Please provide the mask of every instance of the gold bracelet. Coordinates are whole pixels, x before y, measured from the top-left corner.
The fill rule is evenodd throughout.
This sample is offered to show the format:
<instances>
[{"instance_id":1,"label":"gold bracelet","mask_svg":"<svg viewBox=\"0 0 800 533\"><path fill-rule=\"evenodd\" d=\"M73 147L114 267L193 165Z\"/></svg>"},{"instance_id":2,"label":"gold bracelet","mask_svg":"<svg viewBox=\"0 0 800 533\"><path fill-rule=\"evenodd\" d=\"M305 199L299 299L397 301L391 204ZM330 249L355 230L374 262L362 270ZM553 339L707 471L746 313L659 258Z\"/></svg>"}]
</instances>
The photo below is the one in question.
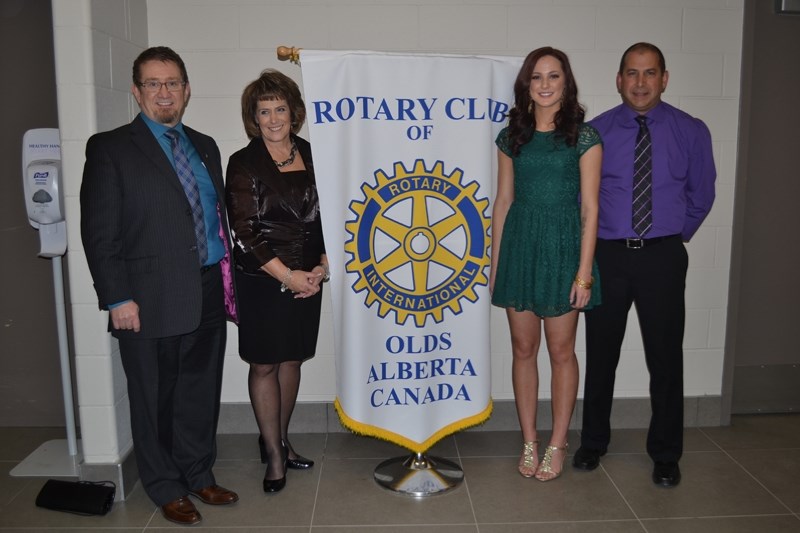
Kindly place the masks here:
<instances>
[{"instance_id":1,"label":"gold bracelet","mask_svg":"<svg viewBox=\"0 0 800 533\"><path fill-rule=\"evenodd\" d=\"M287 284L290 279L293 272L292 269L287 267L287 270L281 282L280 290L281 292L285 292L288 288Z\"/></svg>"},{"instance_id":2,"label":"gold bracelet","mask_svg":"<svg viewBox=\"0 0 800 533\"><path fill-rule=\"evenodd\" d=\"M592 286L594 282L594 278L592 276L588 282L576 275L574 282L578 287L585 289L591 289Z\"/></svg>"}]
</instances>

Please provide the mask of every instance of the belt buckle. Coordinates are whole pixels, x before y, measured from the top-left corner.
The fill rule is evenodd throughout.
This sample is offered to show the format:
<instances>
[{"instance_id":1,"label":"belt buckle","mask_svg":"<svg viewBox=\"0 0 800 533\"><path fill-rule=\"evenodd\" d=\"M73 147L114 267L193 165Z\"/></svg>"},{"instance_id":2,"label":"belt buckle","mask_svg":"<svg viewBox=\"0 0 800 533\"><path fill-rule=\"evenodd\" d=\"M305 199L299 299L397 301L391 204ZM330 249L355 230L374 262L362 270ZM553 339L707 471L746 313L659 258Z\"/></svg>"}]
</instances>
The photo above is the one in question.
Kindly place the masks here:
<instances>
[{"instance_id":1,"label":"belt buckle","mask_svg":"<svg viewBox=\"0 0 800 533\"><path fill-rule=\"evenodd\" d=\"M625 241L626 247L630 249L639 249L643 248L643 239L639 238L626 238Z\"/></svg>"}]
</instances>

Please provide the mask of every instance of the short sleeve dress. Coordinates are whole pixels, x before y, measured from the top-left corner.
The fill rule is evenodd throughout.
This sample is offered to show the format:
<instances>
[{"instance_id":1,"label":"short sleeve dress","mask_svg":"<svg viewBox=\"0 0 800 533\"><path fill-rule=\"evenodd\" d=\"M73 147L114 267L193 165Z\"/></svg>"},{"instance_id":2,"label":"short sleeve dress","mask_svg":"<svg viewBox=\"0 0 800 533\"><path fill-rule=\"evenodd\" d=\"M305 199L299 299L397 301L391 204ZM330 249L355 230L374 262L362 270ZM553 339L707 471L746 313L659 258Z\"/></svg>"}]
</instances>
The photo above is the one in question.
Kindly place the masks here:
<instances>
[{"instance_id":1,"label":"short sleeve dress","mask_svg":"<svg viewBox=\"0 0 800 533\"><path fill-rule=\"evenodd\" d=\"M508 211L503 230L492 300L494 305L519 311L528 310L541 317L553 317L565 314L572 310L569 299L571 288L580 263L580 249L581 231L579 195L580 189L579 158L591 147L602 142L599 133L589 124L581 124L576 146L569 146L553 132L535 132L531 140L521 147L519 155L512 156L508 136L508 128L502 129L496 140L497 147L513 159L514 181L514 199ZM595 280L587 310L599 304L601 294L596 262L591 271Z\"/></svg>"}]
</instances>

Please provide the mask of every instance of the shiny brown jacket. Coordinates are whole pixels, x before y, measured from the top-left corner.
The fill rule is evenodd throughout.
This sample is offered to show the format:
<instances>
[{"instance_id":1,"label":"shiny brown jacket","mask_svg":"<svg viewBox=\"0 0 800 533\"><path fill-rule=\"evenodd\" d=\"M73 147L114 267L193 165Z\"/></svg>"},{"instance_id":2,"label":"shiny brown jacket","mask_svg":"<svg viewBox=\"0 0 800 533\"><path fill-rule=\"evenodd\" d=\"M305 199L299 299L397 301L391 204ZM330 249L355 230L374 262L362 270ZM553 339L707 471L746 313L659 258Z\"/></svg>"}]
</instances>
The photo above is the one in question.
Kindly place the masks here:
<instances>
[{"instance_id":1,"label":"shiny brown jacket","mask_svg":"<svg viewBox=\"0 0 800 533\"><path fill-rule=\"evenodd\" d=\"M234 238L234 256L236 267L249 273L260 273L266 275L260 267L276 257L292 269L309 270L320 263L320 255L325 253L320 214L310 144L302 138L292 135L306 168L306 172L300 171L280 172L260 137L252 139L246 147L233 154L229 159L226 176L226 200L230 225Z\"/></svg>"}]
</instances>

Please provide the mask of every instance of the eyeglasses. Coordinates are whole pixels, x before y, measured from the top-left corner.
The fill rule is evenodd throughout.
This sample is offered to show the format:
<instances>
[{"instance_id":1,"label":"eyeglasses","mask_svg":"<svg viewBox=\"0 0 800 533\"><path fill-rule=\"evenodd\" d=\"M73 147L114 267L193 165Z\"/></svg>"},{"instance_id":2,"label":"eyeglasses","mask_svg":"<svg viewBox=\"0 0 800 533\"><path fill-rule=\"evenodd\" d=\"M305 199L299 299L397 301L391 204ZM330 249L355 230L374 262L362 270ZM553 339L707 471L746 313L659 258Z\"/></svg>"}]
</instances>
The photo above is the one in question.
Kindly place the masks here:
<instances>
[{"instance_id":1,"label":"eyeglasses","mask_svg":"<svg viewBox=\"0 0 800 533\"><path fill-rule=\"evenodd\" d=\"M186 84L186 81L172 80L165 82L161 82L154 80L148 80L137 85L150 93L156 93L160 91L162 86L165 86L169 92L180 92Z\"/></svg>"}]
</instances>

